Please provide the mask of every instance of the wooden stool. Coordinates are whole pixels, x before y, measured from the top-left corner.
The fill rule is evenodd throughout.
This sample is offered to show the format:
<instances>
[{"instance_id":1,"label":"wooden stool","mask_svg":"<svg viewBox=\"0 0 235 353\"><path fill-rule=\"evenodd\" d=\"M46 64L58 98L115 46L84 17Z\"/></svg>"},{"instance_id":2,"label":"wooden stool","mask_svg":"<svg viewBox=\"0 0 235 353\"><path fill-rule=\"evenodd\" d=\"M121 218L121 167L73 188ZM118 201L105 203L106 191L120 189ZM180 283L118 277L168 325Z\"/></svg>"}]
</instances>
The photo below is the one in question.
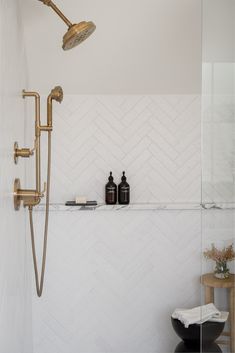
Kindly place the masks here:
<instances>
[{"instance_id":1,"label":"wooden stool","mask_svg":"<svg viewBox=\"0 0 235 353\"><path fill-rule=\"evenodd\" d=\"M205 304L214 303L214 288L225 288L229 290L229 312L230 328L230 332L224 332L223 331L222 336L226 336L230 337L230 349L231 353L235 353L235 275L233 274L232 273L228 279L218 279L211 273L207 274L204 274L201 278L201 282L205 287ZM225 344L225 341L222 341L221 344Z\"/></svg>"}]
</instances>

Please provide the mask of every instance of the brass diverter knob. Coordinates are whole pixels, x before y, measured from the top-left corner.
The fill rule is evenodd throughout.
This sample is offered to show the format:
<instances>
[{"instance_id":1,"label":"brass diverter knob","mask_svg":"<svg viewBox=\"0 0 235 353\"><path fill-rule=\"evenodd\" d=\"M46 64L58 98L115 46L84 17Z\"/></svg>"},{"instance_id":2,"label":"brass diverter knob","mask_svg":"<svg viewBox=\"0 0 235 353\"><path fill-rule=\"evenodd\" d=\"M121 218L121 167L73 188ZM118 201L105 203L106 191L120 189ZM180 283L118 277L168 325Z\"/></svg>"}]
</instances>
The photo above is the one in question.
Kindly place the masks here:
<instances>
[{"instance_id":1,"label":"brass diverter knob","mask_svg":"<svg viewBox=\"0 0 235 353\"><path fill-rule=\"evenodd\" d=\"M34 154L34 149L30 150L32 149L26 148L20 148L19 149L18 144L16 141L14 144L14 161L16 165L18 162L19 157L26 158L28 158Z\"/></svg>"}]
</instances>

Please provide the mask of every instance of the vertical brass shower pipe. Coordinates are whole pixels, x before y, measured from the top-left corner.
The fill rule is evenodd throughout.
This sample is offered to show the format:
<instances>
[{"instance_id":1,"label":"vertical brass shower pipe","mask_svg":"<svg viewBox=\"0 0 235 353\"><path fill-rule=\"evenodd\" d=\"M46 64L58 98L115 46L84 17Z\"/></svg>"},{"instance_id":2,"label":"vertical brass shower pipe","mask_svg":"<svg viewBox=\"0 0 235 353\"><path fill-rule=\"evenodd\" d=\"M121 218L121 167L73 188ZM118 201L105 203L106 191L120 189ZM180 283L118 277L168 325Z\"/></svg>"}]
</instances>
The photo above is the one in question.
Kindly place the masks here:
<instances>
[{"instance_id":1,"label":"vertical brass shower pipe","mask_svg":"<svg viewBox=\"0 0 235 353\"><path fill-rule=\"evenodd\" d=\"M41 166L40 147L41 143L40 142L41 134L41 130L40 125L41 127L40 116L40 95L36 92L26 92L24 89L22 94L23 98L28 97L34 97L35 99L35 152L36 168L35 173L36 171L36 191L41 194Z\"/></svg>"},{"instance_id":2,"label":"vertical brass shower pipe","mask_svg":"<svg viewBox=\"0 0 235 353\"><path fill-rule=\"evenodd\" d=\"M29 213L33 261L35 276L37 294L40 298L43 292L45 269L46 263L47 247L48 233L49 211L50 186L51 166L51 133L53 129L52 122L52 101L54 100L61 103L63 99L63 91L60 86L56 86L49 95L47 101L47 124L43 126L40 120L40 95L36 92L29 92L23 91L23 98L28 97L35 97L35 140L36 162L36 190L26 189L21 189L20 184L20 180L17 178L14 183L14 190L13 194L15 210L19 210L22 200L24 207L28 207ZM41 272L39 275L36 251L33 218L33 208L40 203L41 200L44 196L46 192L46 205L44 231L43 248ZM47 183L44 184L44 190L41 192L41 159L40 155L41 151L40 140L42 131L47 132L48 136L47 168ZM14 145L14 160L19 157L23 157L32 155L32 150L26 149L18 149L16 142Z\"/></svg>"},{"instance_id":3,"label":"vertical brass shower pipe","mask_svg":"<svg viewBox=\"0 0 235 353\"><path fill-rule=\"evenodd\" d=\"M48 232L49 214L50 185L51 169L51 133L53 129L52 122L52 101L55 100L60 103L62 102L63 98L63 91L60 86L56 86L51 92L47 99L47 125L41 127L40 120L40 109L36 108L38 114L38 118L36 122L36 132L40 147L40 135L41 131L46 131L48 134L48 150L47 167L46 200L46 204L45 219L44 228L43 251L42 257L41 272L39 276L37 260L35 242L34 228L33 221L33 206L29 206L29 212L30 228L32 248L33 260L35 276L36 288L38 297L41 297L43 291L47 251ZM40 106L40 101L37 95L37 102ZM39 152L39 168L40 166L40 150ZM40 182L40 173L37 173L37 178L38 176Z\"/></svg>"},{"instance_id":4,"label":"vertical brass shower pipe","mask_svg":"<svg viewBox=\"0 0 235 353\"><path fill-rule=\"evenodd\" d=\"M52 127L52 98L50 94L47 99L47 125L48 127Z\"/></svg>"}]
</instances>

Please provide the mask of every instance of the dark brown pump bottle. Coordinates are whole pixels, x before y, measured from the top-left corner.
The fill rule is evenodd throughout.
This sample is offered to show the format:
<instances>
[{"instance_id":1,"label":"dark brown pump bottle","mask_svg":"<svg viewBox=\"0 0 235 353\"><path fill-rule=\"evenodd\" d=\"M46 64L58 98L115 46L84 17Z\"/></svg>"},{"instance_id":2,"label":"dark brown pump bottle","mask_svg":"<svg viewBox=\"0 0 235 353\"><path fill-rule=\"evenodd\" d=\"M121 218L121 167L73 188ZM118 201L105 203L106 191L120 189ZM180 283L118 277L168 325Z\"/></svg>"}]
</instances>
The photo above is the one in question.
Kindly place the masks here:
<instances>
[{"instance_id":1,"label":"dark brown pump bottle","mask_svg":"<svg viewBox=\"0 0 235 353\"><path fill-rule=\"evenodd\" d=\"M113 179L112 172L110 172L109 180L105 187L105 198L106 204L111 205L113 205L117 203L117 186L113 181Z\"/></svg>"},{"instance_id":2,"label":"dark brown pump bottle","mask_svg":"<svg viewBox=\"0 0 235 353\"><path fill-rule=\"evenodd\" d=\"M118 203L121 204L125 205L130 203L130 187L126 180L125 172L123 172L122 180L120 184L118 186Z\"/></svg>"}]
</instances>

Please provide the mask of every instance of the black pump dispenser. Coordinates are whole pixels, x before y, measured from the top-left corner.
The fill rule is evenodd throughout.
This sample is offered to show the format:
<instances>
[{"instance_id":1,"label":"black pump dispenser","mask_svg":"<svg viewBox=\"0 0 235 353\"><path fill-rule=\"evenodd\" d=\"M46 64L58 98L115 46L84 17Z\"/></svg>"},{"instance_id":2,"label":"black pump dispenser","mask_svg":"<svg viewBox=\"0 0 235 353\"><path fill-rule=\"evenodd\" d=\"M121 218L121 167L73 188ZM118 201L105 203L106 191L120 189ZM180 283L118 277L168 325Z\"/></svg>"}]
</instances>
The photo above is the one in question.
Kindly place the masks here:
<instances>
[{"instance_id":1,"label":"black pump dispenser","mask_svg":"<svg viewBox=\"0 0 235 353\"><path fill-rule=\"evenodd\" d=\"M121 179L122 180L120 184L118 186L118 203L123 205L131 203L130 202L130 187L126 180L125 172L123 170L123 175Z\"/></svg>"},{"instance_id":2,"label":"black pump dispenser","mask_svg":"<svg viewBox=\"0 0 235 353\"><path fill-rule=\"evenodd\" d=\"M110 172L109 180L105 187L105 198L106 204L113 205L117 203L117 186L114 182L113 179L112 172Z\"/></svg>"}]
</instances>

